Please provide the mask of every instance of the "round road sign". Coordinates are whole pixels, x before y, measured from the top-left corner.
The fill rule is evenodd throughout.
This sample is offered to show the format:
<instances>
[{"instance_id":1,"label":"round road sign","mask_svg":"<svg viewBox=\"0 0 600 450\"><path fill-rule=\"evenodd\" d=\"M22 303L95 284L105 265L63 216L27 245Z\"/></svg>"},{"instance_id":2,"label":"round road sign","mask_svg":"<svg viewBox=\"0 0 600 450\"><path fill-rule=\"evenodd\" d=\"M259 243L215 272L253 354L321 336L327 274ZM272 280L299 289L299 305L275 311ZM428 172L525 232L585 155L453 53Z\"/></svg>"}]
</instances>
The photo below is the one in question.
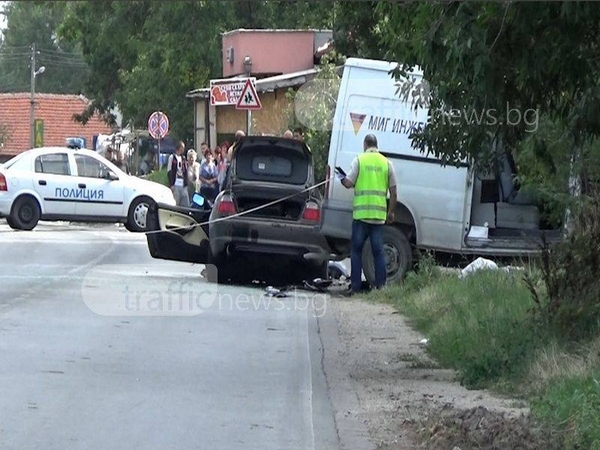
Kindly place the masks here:
<instances>
[{"instance_id":1,"label":"round road sign","mask_svg":"<svg viewBox=\"0 0 600 450\"><path fill-rule=\"evenodd\" d=\"M164 138L167 134L169 130L169 121L167 115L159 111L154 111L148 120L148 130L151 136L156 139L160 139Z\"/></svg>"}]
</instances>

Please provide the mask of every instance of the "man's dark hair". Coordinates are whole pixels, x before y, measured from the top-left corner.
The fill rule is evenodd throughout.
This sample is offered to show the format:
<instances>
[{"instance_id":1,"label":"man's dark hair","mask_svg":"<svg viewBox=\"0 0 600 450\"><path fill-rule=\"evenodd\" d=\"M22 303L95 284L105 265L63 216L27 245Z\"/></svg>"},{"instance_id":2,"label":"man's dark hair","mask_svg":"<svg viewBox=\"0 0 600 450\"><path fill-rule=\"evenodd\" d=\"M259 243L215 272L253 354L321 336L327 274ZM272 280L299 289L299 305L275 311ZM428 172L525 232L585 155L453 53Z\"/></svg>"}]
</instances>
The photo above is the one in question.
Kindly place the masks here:
<instances>
[{"instance_id":1,"label":"man's dark hair","mask_svg":"<svg viewBox=\"0 0 600 450\"><path fill-rule=\"evenodd\" d=\"M304 133L303 129L299 127L293 130L294 133L299 133L297 134L303 135Z\"/></svg>"},{"instance_id":2,"label":"man's dark hair","mask_svg":"<svg viewBox=\"0 0 600 450\"><path fill-rule=\"evenodd\" d=\"M364 139L364 144L368 147L366 148L377 147L377 138L372 134L368 134Z\"/></svg>"}]
</instances>

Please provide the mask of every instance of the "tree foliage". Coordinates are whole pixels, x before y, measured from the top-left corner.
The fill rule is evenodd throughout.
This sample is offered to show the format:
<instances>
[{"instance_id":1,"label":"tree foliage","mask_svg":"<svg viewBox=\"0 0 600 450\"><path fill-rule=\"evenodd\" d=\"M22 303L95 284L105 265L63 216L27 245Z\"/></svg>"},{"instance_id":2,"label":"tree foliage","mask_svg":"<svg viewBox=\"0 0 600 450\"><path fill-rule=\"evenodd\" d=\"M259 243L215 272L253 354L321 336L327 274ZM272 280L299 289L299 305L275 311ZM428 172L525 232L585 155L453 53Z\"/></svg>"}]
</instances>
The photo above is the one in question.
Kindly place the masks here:
<instances>
[{"instance_id":1,"label":"tree foliage","mask_svg":"<svg viewBox=\"0 0 600 450\"><path fill-rule=\"evenodd\" d=\"M82 80L87 74L87 69L77 45L58 38L56 31L63 20L66 8L66 2L37 1L27 2L14 2L9 2L4 8L7 26L0 44L0 91L5 92L29 92L30 88L31 46L36 43L36 69L42 66L46 68L44 74L36 79L36 91L55 93L81 93L83 86Z\"/></svg>"},{"instance_id":2,"label":"tree foliage","mask_svg":"<svg viewBox=\"0 0 600 450\"><path fill-rule=\"evenodd\" d=\"M114 1L96 2L73 2L68 5L68 14L60 29L61 36L80 45L92 70L86 80L86 91L94 101L88 111L79 118L84 121L95 111L105 115L117 104L126 121L137 127L143 127L152 111L159 109L165 112L171 119L172 134L184 139L193 137L193 115L192 102L184 96L191 90L208 85L210 79L222 77L221 57L222 33L237 28L275 28L330 27L333 10L330 2L286 1L245 1L163 2L143 1L121 2Z\"/></svg>"},{"instance_id":3,"label":"tree foliage","mask_svg":"<svg viewBox=\"0 0 600 450\"><path fill-rule=\"evenodd\" d=\"M329 149L332 133L333 121L341 79L338 73L338 67L343 64L343 58L335 52L324 57L319 66L319 71L315 79L305 84L297 91L291 91L287 94L294 106L294 110L290 112L289 125L290 129L300 128L304 130L304 138L313 155L313 161L316 181L319 182L325 180Z\"/></svg>"},{"instance_id":4,"label":"tree foliage","mask_svg":"<svg viewBox=\"0 0 600 450\"><path fill-rule=\"evenodd\" d=\"M381 28L380 43L401 66L395 75L399 76L408 68L420 66L431 88L430 125L415 135L415 146L454 161L470 156L483 160L489 155L491 137L501 138L507 148L513 150L537 130L523 118L525 113L561 122L575 146L580 146L600 133L600 89L597 78L600 68L599 49L596 36L600 30L600 9L592 3L574 2L558 2L541 4L524 2L489 2L409 3L400 5L381 1L376 8L377 23ZM495 120L472 121L467 118L483 113L490 113ZM461 117L450 123L451 109Z\"/></svg>"}]
</instances>

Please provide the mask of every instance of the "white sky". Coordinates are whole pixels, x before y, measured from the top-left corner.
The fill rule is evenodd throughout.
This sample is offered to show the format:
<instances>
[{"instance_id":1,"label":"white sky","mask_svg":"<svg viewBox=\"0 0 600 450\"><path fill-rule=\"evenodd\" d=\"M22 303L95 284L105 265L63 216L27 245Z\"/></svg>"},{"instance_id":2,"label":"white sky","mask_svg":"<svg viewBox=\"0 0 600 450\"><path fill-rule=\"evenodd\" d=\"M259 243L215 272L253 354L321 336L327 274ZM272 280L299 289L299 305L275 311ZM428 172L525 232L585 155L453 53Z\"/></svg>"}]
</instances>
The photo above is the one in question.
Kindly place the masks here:
<instances>
[{"instance_id":1,"label":"white sky","mask_svg":"<svg viewBox=\"0 0 600 450\"><path fill-rule=\"evenodd\" d=\"M5 17L4 15L0 14L0 29L2 29L2 30L6 28L6 24ZM4 9L5 4L9 2L5 1L0 1L0 11Z\"/></svg>"}]
</instances>

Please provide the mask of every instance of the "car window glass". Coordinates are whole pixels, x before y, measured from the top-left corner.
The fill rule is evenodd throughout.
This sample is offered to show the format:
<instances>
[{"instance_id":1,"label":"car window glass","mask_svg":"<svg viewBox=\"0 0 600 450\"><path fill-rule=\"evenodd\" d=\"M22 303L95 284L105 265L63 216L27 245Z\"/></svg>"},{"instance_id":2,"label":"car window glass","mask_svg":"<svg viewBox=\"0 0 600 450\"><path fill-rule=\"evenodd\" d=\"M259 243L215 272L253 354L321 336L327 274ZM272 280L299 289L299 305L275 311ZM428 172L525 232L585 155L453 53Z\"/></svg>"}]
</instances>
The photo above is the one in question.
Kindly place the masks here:
<instances>
[{"instance_id":1,"label":"car window glass","mask_svg":"<svg viewBox=\"0 0 600 450\"><path fill-rule=\"evenodd\" d=\"M83 177L94 178L106 178L106 177L110 170L107 166L100 161L96 159L86 155L75 155L75 158L77 166L78 175Z\"/></svg>"},{"instance_id":2,"label":"car window glass","mask_svg":"<svg viewBox=\"0 0 600 450\"><path fill-rule=\"evenodd\" d=\"M35 160L35 172L41 173L63 175L70 175L70 171L68 155L63 153L57 153L55 154L46 154L38 156Z\"/></svg>"},{"instance_id":3,"label":"car window glass","mask_svg":"<svg viewBox=\"0 0 600 450\"><path fill-rule=\"evenodd\" d=\"M252 171L255 175L259 175L283 177L290 177L292 174L292 169L293 165L291 160L285 158L271 155L267 156L260 155L252 159Z\"/></svg>"},{"instance_id":4,"label":"car window glass","mask_svg":"<svg viewBox=\"0 0 600 450\"><path fill-rule=\"evenodd\" d=\"M20 153L22 154L17 155L9 160L2 166L3 168L8 169L14 166L15 166L16 169L19 165L19 161L23 160L23 157L24 153Z\"/></svg>"},{"instance_id":5,"label":"car window glass","mask_svg":"<svg viewBox=\"0 0 600 450\"><path fill-rule=\"evenodd\" d=\"M252 181L261 181L292 184L303 184L307 181L311 165L310 160L310 156L301 150L288 148L281 148L270 145L255 145L241 148L235 157L235 176L241 180Z\"/></svg>"}]
</instances>

